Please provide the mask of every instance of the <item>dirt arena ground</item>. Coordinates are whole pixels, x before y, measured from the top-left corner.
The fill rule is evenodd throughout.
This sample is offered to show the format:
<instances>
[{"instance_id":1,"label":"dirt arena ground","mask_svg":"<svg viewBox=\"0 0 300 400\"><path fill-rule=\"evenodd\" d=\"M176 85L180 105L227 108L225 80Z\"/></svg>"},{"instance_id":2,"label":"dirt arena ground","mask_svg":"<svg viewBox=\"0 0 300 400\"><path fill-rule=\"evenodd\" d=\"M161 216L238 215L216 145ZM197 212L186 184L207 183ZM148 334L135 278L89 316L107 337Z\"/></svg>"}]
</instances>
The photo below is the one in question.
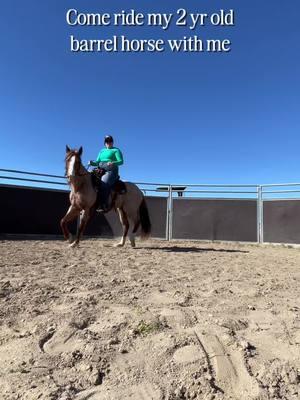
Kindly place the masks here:
<instances>
[{"instance_id":1,"label":"dirt arena ground","mask_svg":"<svg viewBox=\"0 0 300 400\"><path fill-rule=\"evenodd\" d=\"M123 249L113 247L114 241L98 240L84 240L78 249L69 249L63 241L0 241L0 361L0 400L46 400L122 400L237 399L300 399L300 249L277 247L262 247L250 245L190 242L166 242L153 240L137 243L137 249L131 249L128 245Z\"/></svg>"}]
</instances>

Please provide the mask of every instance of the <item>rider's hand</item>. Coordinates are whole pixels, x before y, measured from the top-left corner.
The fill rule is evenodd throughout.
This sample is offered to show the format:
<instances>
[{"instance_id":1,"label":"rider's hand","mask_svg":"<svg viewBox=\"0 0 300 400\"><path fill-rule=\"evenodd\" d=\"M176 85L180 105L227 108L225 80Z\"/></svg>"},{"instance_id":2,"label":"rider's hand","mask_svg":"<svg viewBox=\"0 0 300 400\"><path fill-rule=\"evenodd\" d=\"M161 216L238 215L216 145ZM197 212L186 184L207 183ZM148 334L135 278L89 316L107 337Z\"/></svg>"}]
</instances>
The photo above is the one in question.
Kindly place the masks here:
<instances>
[{"instance_id":1,"label":"rider's hand","mask_svg":"<svg viewBox=\"0 0 300 400\"><path fill-rule=\"evenodd\" d=\"M114 165L113 164L112 162L108 162L107 165L108 166L110 167Z\"/></svg>"}]
</instances>

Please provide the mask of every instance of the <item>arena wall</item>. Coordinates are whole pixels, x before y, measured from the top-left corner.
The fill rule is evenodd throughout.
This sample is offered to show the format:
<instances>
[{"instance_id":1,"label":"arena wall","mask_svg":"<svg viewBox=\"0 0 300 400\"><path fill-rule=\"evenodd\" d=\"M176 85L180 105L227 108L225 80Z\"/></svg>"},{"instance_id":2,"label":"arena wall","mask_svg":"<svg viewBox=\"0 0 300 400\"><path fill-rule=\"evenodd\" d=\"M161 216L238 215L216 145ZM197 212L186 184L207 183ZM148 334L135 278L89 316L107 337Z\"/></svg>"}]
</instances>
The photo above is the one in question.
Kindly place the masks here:
<instances>
[{"instance_id":1,"label":"arena wall","mask_svg":"<svg viewBox=\"0 0 300 400\"><path fill-rule=\"evenodd\" d=\"M0 233L5 234L50 235L61 235L60 220L65 214L69 206L69 192L62 190L56 190L5 185L0 185L0 206L2 211L0 217ZM86 230L86 234L111 238L121 234L121 225L116 213L113 211L105 215L97 214L90 222ZM153 228L152 233L153 237L165 238L166 232L167 199L162 197L146 197ZM70 225L70 229L74 234L76 230L76 222Z\"/></svg>"},{"instance_id":2,"label":"arena wall","mask_svg":"<svg viewBox=\"0 0 300 400\"><path fill-rule=\"evenodd\" d=\"M253 199L201 199L182 197L173 197L170 213L170 227L169 236L174 239L217 240L257 242L257 201ZM68 191L8 185L0 185L0 205L1 209L0 222L0 234L43 235L61 235L59 222L66 212L69 206ZM300 200L294 199L285 200L273 199L263 201L263 241L277 243L300 243ZM152 237L166 239L168 205L167 197L146 196L147 202L152 223ZM98 214L90 221L86 231L86 235L112 238L121 235L121 227L118 217L114 211L104 215ZM76 233L76 221L70 227L71 232Z\"/></svg>"}]
</instances>

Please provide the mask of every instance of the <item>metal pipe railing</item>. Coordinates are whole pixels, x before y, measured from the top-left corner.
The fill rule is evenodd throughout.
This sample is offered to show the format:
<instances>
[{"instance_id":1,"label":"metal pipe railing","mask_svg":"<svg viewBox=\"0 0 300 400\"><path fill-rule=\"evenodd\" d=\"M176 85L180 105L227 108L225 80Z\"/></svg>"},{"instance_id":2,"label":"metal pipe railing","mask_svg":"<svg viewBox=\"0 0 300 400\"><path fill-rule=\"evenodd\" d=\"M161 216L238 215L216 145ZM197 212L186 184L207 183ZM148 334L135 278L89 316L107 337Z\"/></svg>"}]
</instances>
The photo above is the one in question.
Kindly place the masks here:
<instances>
[{"instance_id":1,"label":"metal pipe railing","mask_svg":"<svg viewBox=\"0 0 300 400\"><path fill-rule=\"evenodd\" d=\"M255 188L259 185L255 184L178 184L174 184L170 186L177 187L183 186L188 187L255 187Z\"/></svg>"},{"instance_id":2,"label":"metal pipe railing","mask_svg":"<svg viewBox=\"0 0 300 400\"><path fill-rule=\"evenodd\" d=\"M39 176L50 177L57 178L61 178L65 179L65 176L54 175L41 173L31 172L26 171L22 171L10 169L0 169L0 171L5 172L16 173L21 174L32 175Z\"/></svg>"},{"instance_id":3,"label":"metal pipe railing","mask_svg":"<svg viewBox=\"0 0 300 400\"><path fill-rule=\"evenodd\" d=\"M232 194L257 194L257 191L231 191L213 190L173 190L173 192L184 193L215 193Z\"/></svg>"},{"instance_id":4,"label":"metal pipe railing","mask_svg":"<svg viewBox=\"0 0 300 400\"><path fill-rule=\"evenodd\" d=\"M0 179L16 180L19 181L32 182L43 183L59 185L67 185L67 183L59 182L50 181L34 179L27 178L9 177L4 176L0 176Z\"/></svg>"},{"instance_id":5,"label":"metal pipe railing","mask_svg":"<svg viewBox=\"0 0 300 400\"><path fill-rule=\"evenodd\" d=\"M280 190L276 191L264 191L261 193L265 194L269 194L274 193L272 194L281 193L300 193L300 190Z\"/></svg>"},{"instance_id":6,"label":"metal pipe railing","mask_svg":"<svg viewBox=\"0 0 300 400\"><path fill-rule=\"evenodd\" d=\"M265 187L273 187L288 186L300 186L300 185L299 181L298 183L288 183L272 184L263 184L260 186Z\"/></svg>"}]
</instances>

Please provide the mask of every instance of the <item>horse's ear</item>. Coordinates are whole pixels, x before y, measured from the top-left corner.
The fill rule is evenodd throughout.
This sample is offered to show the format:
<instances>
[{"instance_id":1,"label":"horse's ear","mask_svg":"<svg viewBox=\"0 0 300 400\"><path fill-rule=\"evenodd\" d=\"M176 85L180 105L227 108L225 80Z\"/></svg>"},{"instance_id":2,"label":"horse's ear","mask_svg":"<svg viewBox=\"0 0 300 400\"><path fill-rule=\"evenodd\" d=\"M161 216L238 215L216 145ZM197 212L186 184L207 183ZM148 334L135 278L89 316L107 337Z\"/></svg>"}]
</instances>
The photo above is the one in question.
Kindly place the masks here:
<instances>
[{"instance_id":1,"label":"horse's ear","mask_svg":"<svg viewBox=\"0 0 300 400\"><path fill-rule=\"evenodd\" d=\"M80 147L78 152L79 156L81 156L83 152L83 150L82 146Z\"/></svg>"},{"instance_id":2,"label":"horse's ear","mask_svg":"<svg viewBox=\"0 0 300 400\"><path fill-rule=\"evenodd\" d=\"M71 150L67 144L66 147L66 153L70 152Z\"/></svg>"}]
</instances>

